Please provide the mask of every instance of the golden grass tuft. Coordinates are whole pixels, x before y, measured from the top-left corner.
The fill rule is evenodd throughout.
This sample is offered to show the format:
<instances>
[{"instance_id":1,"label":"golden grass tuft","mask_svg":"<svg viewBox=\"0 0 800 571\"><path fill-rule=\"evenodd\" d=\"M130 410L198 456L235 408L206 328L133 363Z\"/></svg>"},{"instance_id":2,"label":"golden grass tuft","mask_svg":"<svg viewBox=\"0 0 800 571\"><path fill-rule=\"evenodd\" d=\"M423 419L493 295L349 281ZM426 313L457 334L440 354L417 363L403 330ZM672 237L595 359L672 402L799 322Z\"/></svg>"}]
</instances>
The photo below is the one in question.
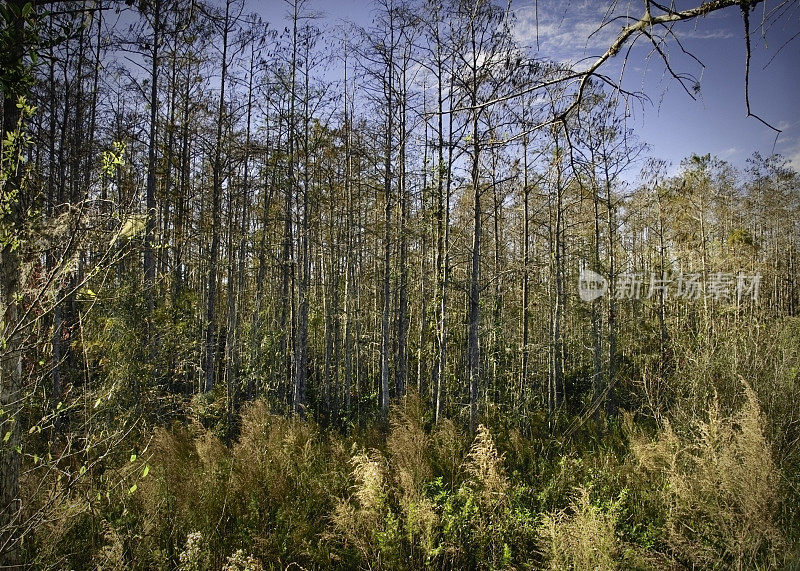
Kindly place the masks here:
<instances>
[{"instance_id":1,"label":"golden grass tuft","mask_svg":"<svg viewBox=\"0 0 800 571\"><path fill-rule=\"evenodd\" d=\"M391 430L387 440L387 448L396 477L404 498L411 500L417 500L420 496L423 484L432 479L432 469L429 461L430 456L431 440L424 428L424 407L420 398L413 394L407 397L404 404L393 409L390 421Z\"/></svg>"},{"instance_id":2,"label":"golden grass tuft","mask_svg":"<svg viewBox=\"0 0 800 571\"><path fill-rule=\"evenodd\" d=\"M509 485L503 465L503 455L498 452L488 428L482 424L478 427L477 433L469 453L466 468L467 473L471 476L472 483L482 496L489 504L493 504L505 498Z\"/></svg>"},{"instance_id":3,"label":"golden grass tuft","mask_svg":"<svg viewBox=\"0 0 800 571\"><path fill-rule=\"evenodd\" d=\"M588 489L581 487L571 503L569 509L556 512L545 515L539 528L540 546L551 569L572 569L579 570L590 569L609 570L618 568L619 546L615 531L616 517L614 509L604 510L591 503Z\"/></svg>"},{"instance_id":4,"label":"golden grass tuft","mask_svg":"<svg viewBox=\"0 0 800 571\"><path fill-rule=\"evenodd\" d=\"M729 416L722 414L716 398L708 407L708 420L695 421L695 427L686 434L678 434L667 421L655 442L634 442L632 448L641 465L651 473L663 479L661 495L667 511L667 538L670 546L678 557L689 564L701 567L720 567L740 569L779 564L784 539L775 523L779 497L779 471L773 459L771 448L764 435L764 421L755 393L745 385L746 401L739 411Z\"/></svg>"}]
</instances>

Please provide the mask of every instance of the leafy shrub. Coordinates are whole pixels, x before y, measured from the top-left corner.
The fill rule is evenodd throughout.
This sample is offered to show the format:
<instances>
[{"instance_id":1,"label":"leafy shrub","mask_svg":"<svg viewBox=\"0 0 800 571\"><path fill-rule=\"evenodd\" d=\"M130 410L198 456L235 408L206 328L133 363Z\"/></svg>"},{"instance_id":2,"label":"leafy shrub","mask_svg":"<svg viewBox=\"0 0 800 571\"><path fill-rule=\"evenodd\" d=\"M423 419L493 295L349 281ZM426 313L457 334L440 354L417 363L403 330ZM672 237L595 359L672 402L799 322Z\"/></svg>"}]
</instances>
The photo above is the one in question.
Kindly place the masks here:
<instances>
[{"instance_id":1,"label":"leafy shrub","mask_svg":"<svg viewBox=\"0 0 800 571\"><path fill-rule=\"evenodd\" d=\"M270 414L265 403L256 402L242 413L240 438L230 450L208 430L196 425L190 430L177 426L171 430L159 429L151 445L153 469L150 476L142 482L139 518L147 532L147 540L140 549L140 561L146 561L160 547L167 547L173 560L179 557L172 546L180 545L189 532L199 532L208 546L212 567L218 568L225 564L225 555L241 550L254 561L309 564L326 558L320 539L332 507L331 494L345 485L344 453L340 444L323 440L314 424Z\"/></svg>"},{"instance_id":2,"label":"leafy shrub","mask_svg":"<svg viewBox=\"0 0 800 571\"><path fill-rule=\"evenodd\" d=\"M452 486L457 486L460 482L462 464L468 449L469 441L460 428L450 419L445 418L440 421L432 435L432 465L435 471L445 478L446 482Z\"/></svg>"},{"instance_id":3,"label":"leafy shrub","mask_svg":"<svg viewBox=\"0 0 800 571\"><path fill-rule=\"evenodd\" d=\"M432 479L433 473L431 464L432 438L426 431L424 426L426 411L420 398L416 395L409 395L403 404L393 410L390 422L391 430L387 440L387 447L390 458L390 467L398 488L399 517L405 537L404 542L410 562L416 566L424 565L437 545L439 530L439 518L433 501L424 495L426 484Z\"/></svg>"}]
</instances>

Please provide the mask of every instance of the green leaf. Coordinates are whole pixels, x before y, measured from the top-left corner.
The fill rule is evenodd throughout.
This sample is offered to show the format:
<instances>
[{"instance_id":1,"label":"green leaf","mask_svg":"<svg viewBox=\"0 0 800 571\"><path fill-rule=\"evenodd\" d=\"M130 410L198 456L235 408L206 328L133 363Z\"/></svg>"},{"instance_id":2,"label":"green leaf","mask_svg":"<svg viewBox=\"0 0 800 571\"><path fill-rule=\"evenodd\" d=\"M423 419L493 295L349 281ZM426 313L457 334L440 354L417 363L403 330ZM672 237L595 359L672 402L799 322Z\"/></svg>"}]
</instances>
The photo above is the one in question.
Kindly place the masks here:
<instances>
[{"instance_id":1,"label":"green leaf","mask_svg":"<svg viewBox=\"0 0 800 571\"><path fill-rule=\"evenodd\" d=\"M79 474L82 475L87 471L87 467L84 465L80 467Z\"/></svg>"},{"instance_id":2,"label":"green leaf","mask_svg":"<svg viewBox=\"0 0 800 571\"><path fill-rule=\"evenodd\" d=\"M141 478L144 478L148 476L150 470L150 466L148 465L146 465L142 473Z\"/></svg>"},{"instance_id":3,"label":"green leaf","mask_svg":"<svg viewBox=\"0 0 800 571\"><path fill-rule=\"evenodd\" d=\"M11 431L7 431L3 439L3 443L8 442L12 434Z\"/></svg>"},{"instance_id":4,"label":"green leaf","mask_svg":"<svg viewBox=\"0 0 800 571\"><path fill-rule=\"evenodd\" d=\"M97 399L94 405L95 410L101 403L102 399L102 398L103 397L101 397Z\"/></svg>"},{"instance_id":5,"label":"green leaf","mask_svg":"<svg viewBox=\"0 0 800 571\"><path fill-rule=\"evenodd\" d=\"M133 484L129 490L129 494L131 494L135 493L138 488L137 484Z\"/></svg>"},{"instance_id":6,"label":"green leaf","mask_svg":"<svg viewBox=\"0 0 800 571\"><path fill-rule=\"evenodd\" d=\"M131 239L145 230L148 215L136 214L130 216L123 224L117 234L111 240L110 245L114 245L118 240L127 239Z\"/></svg>"},{"instance_id":7,"label":"green leaf","mask_svg":"<svg viewBox=\"0 0 800 571\"><path fill-rule=\"evenodd\" d=\"M132 454L130 458L130 462L134 462L137 458L137 456L134 452L134 454Z\"/></svg>"}]
</instances>

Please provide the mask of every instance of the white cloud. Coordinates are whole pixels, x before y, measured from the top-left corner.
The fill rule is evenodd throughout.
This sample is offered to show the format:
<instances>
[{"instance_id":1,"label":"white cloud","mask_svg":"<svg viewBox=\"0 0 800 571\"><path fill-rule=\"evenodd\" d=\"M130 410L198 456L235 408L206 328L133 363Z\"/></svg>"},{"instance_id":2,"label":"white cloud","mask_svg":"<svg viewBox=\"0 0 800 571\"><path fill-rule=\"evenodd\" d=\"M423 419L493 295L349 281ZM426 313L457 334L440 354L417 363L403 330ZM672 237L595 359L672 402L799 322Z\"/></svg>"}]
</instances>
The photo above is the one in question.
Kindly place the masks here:
<instances>
[{"instance_id":1,"label":"white cloud","mask_svg":"<svg viewBox=\"0 0 800 571\"><path fill-rule=\"evenodd\" d=\"M796 139L790 144L782 154L783 154L793 169L800 171L800 140Z\"/></svg>"},{"instance_id":2,"label":"white cloud","mask_svg":"<svg viewBox=\"0 0 800 571\"><path fill-rule=\"evenodd\" d=\"M538 5L534 4L514 6L516 24L514 32L515 38L520 44L536 48L538 38L538 48L552 59L564 59L573 61L602 54L614 40L621 29L624 22L620 20L608 23L607 5L595 1L579 0L572 0L565 3L539 0ZM620 2L613 15L624 15L627 2Z\"/></svg>"},{"instance_id":3,"label":"white cloud","mask_svg":"<svg viewBox=\"0 0 800 571\"><path fill-rule=\"evenodd\" d=\"M513 7L516 18L515 39L522 45L540 49L550 59L575 61L602 55L618 36L625 25L639 19L643 15L641 2L632 0L619 0L611 4L611 12L608 3L591 0L569 0L565 2L557 0L516 0ZM720 40L732 37L732 31L723 29L701 29L696 22L695 26L684 26L680 31L680 40ZM635 45L645 45L642 38ZM668 44L674 44L673 40L668 38ZM711 14L709 19L717 15Z\"/></svg>"},{"instance_id":4,"label":"white cloud","mask_svg":"<svg viewBox=\"0 0 800 571\"><path fill-rule=\"evenodd\" d=\"M722 40L734 37L732 30L708 30L688 29L681 31L680 36L681 40L687 39L702 40Z\"/></svg>"}]
</instances>

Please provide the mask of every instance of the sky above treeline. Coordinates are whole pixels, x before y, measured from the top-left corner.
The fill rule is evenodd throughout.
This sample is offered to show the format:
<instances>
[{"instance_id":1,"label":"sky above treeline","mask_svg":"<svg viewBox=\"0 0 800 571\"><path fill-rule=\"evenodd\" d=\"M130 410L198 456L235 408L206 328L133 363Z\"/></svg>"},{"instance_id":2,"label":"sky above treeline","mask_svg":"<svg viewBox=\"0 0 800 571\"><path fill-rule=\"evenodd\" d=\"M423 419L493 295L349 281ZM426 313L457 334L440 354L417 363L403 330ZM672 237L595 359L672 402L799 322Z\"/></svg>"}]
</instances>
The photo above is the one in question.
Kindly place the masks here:
<instances>
[{"instance_id":1,"label":"sky above treeline","mask_svg":"<svg viewBox=\"0 0 800 571\"><path fill-rule=\"evenodd\" d=\"M650 44L638 41L625 66L622 86L646 94L647 100L632 103L627 110L629 124L641 141L649 145L648 155L668 161L674 173L682 159L694 153L714 155L740 168L746 168L746 160L755 150L766 156L774 152L782 154L796 169L800 167L800 2L765 1L751 15L750 110L782 133L777 133L753 117L748 117L745 101L745 54L744 27L741 12L735 7L689 22L679 23L674 29L686 50L703 64L684 54L675 42L669 42L670 64L675 71L693 76L699 81L699 93L691 89L694 99L670 75ZM640 16L644 9L641 0L606 2L594 0L511 0L517 41L540 57L586 65L605 51L621 29L622 23L617 21L602 25L614 15ZM317 16L315 23L323 32L344 26L348 22L368 28L374 16L374 6L366 0L309 0L305 9ZM282 0L255 2L257 11L276 28L287 23L288 5ZM620 53L603 71L618 79L624 53ZM698 1L674 1L679 10L696 5Z\"/></svg>"}]
</instances>

